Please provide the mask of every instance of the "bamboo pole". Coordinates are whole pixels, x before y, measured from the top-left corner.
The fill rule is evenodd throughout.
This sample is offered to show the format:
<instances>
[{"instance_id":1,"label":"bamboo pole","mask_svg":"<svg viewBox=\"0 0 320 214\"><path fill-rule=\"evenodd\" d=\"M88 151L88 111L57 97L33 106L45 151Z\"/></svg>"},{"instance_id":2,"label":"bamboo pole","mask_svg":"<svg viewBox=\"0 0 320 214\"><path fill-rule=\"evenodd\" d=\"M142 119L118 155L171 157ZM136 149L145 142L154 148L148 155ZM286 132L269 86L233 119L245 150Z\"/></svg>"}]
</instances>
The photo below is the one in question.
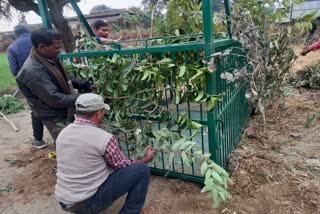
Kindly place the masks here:
<instances>
[{"instance_id":1,"label":"bamboo pole","mask_svg":"<svg viewBox=\"0 0 320 214\"><path fill-rule=\"evenodd\" d=\"M5 115L6 114L3 114L0 110L0 114L2 118L3 119L10 124L14 131L17 132L19 131L13 122L8 119Z\"/></svg>"}]
</instances>

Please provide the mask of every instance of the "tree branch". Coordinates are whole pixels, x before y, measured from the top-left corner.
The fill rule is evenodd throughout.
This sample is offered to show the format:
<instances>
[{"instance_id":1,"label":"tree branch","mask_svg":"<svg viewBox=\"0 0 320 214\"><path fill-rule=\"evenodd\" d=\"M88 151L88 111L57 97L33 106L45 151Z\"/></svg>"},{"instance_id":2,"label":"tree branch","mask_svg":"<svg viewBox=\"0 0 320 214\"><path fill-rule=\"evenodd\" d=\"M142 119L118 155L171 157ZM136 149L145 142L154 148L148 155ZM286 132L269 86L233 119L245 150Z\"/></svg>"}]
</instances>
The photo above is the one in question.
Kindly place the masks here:
<instances>
[{"instance_id":1,"label":"tree branch","mask_svg":"<svg viewBox=\"0 0 320 214\"><path fill-rule=\"evenodd\" d=\"M22 12L26 12L33 11L40 16L40 14L38 6L33 0L23 0L25 1L17 0L8 0L9 4L15 8L15 9L20 11Z\"/></svg>"}]
</instances>

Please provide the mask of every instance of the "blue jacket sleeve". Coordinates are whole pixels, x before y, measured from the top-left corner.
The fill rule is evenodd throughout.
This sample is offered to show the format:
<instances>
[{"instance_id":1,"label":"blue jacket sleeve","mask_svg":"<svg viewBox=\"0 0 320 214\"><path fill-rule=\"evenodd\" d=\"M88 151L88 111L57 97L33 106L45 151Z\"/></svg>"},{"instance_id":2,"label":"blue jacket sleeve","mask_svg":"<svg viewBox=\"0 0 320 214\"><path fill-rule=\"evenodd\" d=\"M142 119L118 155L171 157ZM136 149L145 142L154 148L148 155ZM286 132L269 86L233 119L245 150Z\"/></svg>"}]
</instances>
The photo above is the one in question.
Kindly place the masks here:
<instances>
[{"instance_id":1,"label":"blue jacket sleeve","mask_svg":"<svg viewBox=\"0 0 320 214\"><path fill-rule=\"evenodd\" d=\"M10 48L8 48L8 60L11 72L15 77L18 73L20 69L19 63L17 57L16 53Z\"/></svg>"},{"instance_id":2,"label":"blue jacket sleeve","mask_svg":"<svg viewBox=\"0 0 320 214\"><path fill-rule=\"evenodd\" d=\"M102 44L101 38L97 36L95 37L98 43L101 44Z\"/></svg>"}]
</instances>

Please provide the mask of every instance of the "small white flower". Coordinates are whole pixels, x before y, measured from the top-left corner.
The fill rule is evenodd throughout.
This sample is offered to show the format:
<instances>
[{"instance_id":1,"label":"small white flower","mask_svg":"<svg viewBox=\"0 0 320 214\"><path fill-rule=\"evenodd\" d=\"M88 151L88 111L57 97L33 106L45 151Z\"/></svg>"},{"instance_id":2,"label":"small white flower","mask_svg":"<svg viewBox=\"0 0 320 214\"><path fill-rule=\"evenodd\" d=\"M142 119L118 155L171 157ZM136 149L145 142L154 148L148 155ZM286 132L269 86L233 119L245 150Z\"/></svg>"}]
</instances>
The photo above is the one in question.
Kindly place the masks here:
<instances>
[{"instance_id":1,"label":"small white flower","mask_svg":"<svg viewBox=\"0 0 320 214\"><path fill-rule=\"evenodd\" d=\"M258 96L258 93L253 89L251 89L252 94L256 97Z\"/></svg>"},{"instance_id":2,"label":"small white flower","mask_svg":"<svg viewBox=\"0 0 320 214\"><path fill-rule=\"evenodd\" d=\"M228 72L223 72L225 73L221 73L220 76L221 79L224 79L228 81L234 81L234 77L233 74L232 74Z\"/></svg>"},{"instance_id":3,"label":"small white flower","mask_svg":"<svg viewBox=\"0 0 320 214\"><path fill-rule=\"evenodd\" d=\"M246 99L250 99L252 96L253 95L249 93L245 93L245 95Z\"/></svg>"},{"instance_id":4,"label":"small white flower","mask_svg":"<svg viewBox=\"0 0 320 214\"><path fill-rule=\"evenodd\" d=\"M135 134L138 135L143 131L140 129L136 129Z\"/></svg>"}]
</instances>

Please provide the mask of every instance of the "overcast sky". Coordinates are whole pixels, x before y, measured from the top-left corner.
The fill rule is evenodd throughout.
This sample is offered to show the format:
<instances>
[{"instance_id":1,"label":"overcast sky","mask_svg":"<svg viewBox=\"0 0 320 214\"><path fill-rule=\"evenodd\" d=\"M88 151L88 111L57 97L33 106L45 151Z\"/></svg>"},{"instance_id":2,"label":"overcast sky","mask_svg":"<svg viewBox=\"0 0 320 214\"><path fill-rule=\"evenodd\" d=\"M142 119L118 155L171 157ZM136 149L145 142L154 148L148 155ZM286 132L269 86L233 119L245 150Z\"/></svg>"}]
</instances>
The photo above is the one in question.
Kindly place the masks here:
<instances>
[{"instance_id":1,"label":"overcast sky","mask_svg":"<svg viewBox=\"0 0 320 214\"><path fill-rule=\"evenodd\" d=\"M79 2L78 4L83 13L85 14L89 13L90 9L94 6L100 4L104 4L112 8L127 8L131 6L140 6L141 4L141 0L81 0L80 4ZM15 25L16 25L18 21L17 19L18 15L17 14L13 14L13 18L10 22L6 20L0 20L0 32L12 30ZM26 14L26 17L28 24L41 23L41 19L38 15L33 12L30 12ZM76 14L71 10L65 10L65 16L69 17L70 16L75 16Z\"/></svg>"}]
</instances>

